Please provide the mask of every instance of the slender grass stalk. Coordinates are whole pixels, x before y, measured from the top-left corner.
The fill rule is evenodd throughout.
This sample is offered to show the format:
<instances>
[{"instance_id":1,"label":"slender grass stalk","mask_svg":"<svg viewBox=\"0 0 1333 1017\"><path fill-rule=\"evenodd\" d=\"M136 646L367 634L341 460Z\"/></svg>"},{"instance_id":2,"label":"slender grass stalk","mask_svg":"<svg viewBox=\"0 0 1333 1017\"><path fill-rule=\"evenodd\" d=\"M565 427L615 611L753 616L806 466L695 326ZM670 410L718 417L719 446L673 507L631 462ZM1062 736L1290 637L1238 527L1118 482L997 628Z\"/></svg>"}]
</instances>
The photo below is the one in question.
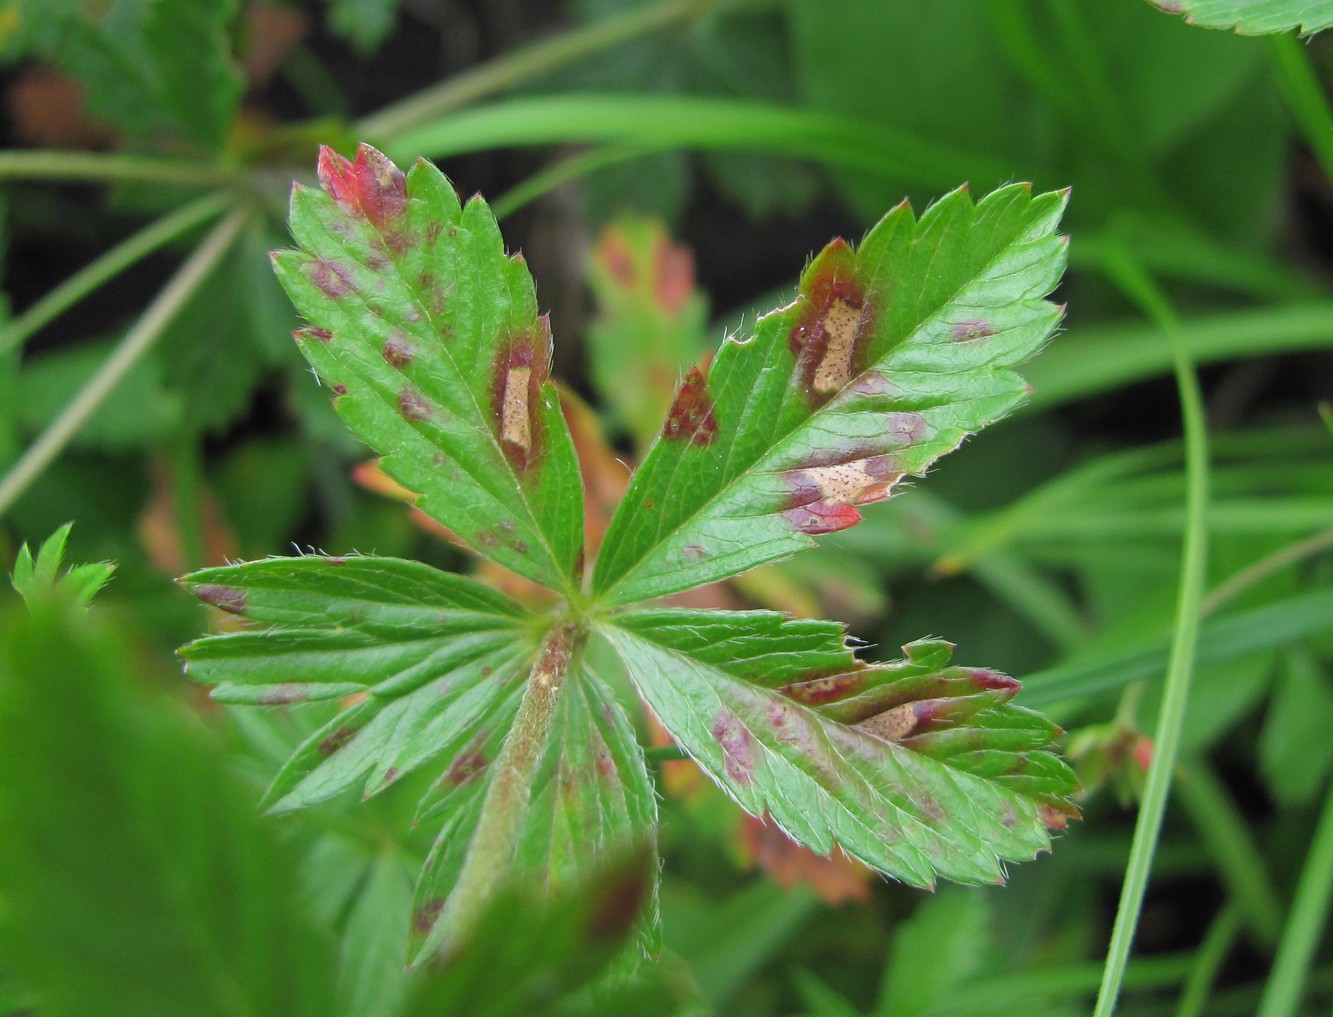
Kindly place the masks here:
<instances>
[{"instance_id":1,"label":"slender grass stalk","mask_svg":"<svg viewBox=\"0 0 1333 1017\"><path fill-rule=\"evenodd\" d=\"M1202 397L1189 352L1180 336L1178 320L1169 302L1128 256L1114 261L1115 275L1125 292L1156 322L1173 346L1173 360L1182 409L1187 483L1186 507L1187 515L1176 618L1163 699L1154 736L1154 746L1097 1001L1093 1017L1109 1017L1115 1010L1142 907L1174 771L1193 671L1207 563L1209 476L1207 434Z\"/></svg>"},{"instance_id":2,"label":"slender grass stalk","mask_svg":"<svg viewBox=\"0 0 1333 1017\"><path fill-rule=\"evenodd\" d=\"M1212 988L1222 964L1234 943L1241 926L1242 908L1233 900L1226 905L1215 918L1196 952L1193 965L1178 1002L1175 1017L1204 1017Z\"/></svg>"},{"instance_id":3,"label":"slender grass stalk","mask_svg":"<svg viewBox=\"0 0 1333 1017\"><path fill-rule=\"evenodd\" d=\"M222 213L232 201L227 193L215 193L199 199L155 221L115 246L58 285L0 331L0 356L18 346L73 305L141 259L192 228Z\"/></svg>"},{"instance_id":4,"label":"slender grass stalk","mask_svg":"<svg viewBox=\"0 0 1333 1017\"><path fill-rule=\"evenodd\" d=\"M702 16L716 5L714 0L663 0L565 32L465 72L366 117L356 124L356 134L375 140L393 140L406 131L438 119L473 102L642 35Z\"/></svg>"},{"instance_id":5,"label":"slender grass stalk","mask_svg":"<svg viewBox=\"0 0 1333 1017\"><path fill-rule=\"evenodd\" d=\"M1301 41L1293 33L1272 34L1267 38L1276 82L1312 152L1318 160L1327 178L1333 182L1333 114Z\"/></svg>"},{"instance_id":6,"label":"slender grass stalk","mask_svg":"<svg viewBox=\"0 0 1333 1017\"><path fill-rule=\"evenodd\" d=\"M1205 599L1201 607L1203 614L1211 614L1221 606L1255 584L1284 569L1323 552L1333 549L1333 529L1328 529L1302 540L1279 549L1238 571L1211 591Z\"/></svg>"},{"instance_id":7,"label":"slender grass stalk","mask_svg":"<svg viewBox=\"0 0 1333 1017\"><path fill-rule=\"evenodd\" d=\"M101 368L0 480L0 515L7 511L41 473L60 453L92 414L115 388L133 366L151 347L229 249L241 230L247 214L237 211L227 216L214 228L180 268L118 344Z\"/></svg>"},{"instance_id":8,"label":"slender grass stalk","mask_svg":"<svg viewBox=\"0 0 1333 1017\"><path fill-rule=\"evenodd\" d=\"M42 181L140 182L208 188L238 183L239 172L222 165L113 153L99 153L56 150L14 150L0 152L0 179L34 179Z\"/></svg>"},{"instance_id":9,"label":"slender grass stalk","mask_svg":"<svg viewBox=\"0 0 1333 1017\"><path fill-rule=\"evenodd\" d=\"M1273 968L1265 988L1256 1017L1292 1017L1298 1012L1304 987L1316 950L1325 931L1333 895L1333 784L1331 784L1296 888L1293 906L1279 944Z\"/></svg>"},{"instance_id":10,"label":"slender grass stalk","mask_svg":"<svg viewBox=\"0 0 1333 1017\"><path fill-rule=\"evenodd\" d=\"M628 144L624 145L609 145L585 150L551 165L516 185L490 204L497 219L503 219L535 200L571 181L583 178L601 169L650 154L655 150L651 146Z\"/></svg>"},{"instance_id":11,"label":"slender grass stalk","mask_svg":"<svg viewBox=\"0 0 1333 1017\"><path fill-rule=\"evenodd\" d=\"M1283 917L1279 893L1269 877L1263 857L1247 825L1206 761L1199 758L1182 767L1182 777L1176 788L1182 805L1198 830L1205 845L1215 860L1233 901L1238 906L1254 939L1269 950L1277 943Z\"/></svg>"}]
</instances>

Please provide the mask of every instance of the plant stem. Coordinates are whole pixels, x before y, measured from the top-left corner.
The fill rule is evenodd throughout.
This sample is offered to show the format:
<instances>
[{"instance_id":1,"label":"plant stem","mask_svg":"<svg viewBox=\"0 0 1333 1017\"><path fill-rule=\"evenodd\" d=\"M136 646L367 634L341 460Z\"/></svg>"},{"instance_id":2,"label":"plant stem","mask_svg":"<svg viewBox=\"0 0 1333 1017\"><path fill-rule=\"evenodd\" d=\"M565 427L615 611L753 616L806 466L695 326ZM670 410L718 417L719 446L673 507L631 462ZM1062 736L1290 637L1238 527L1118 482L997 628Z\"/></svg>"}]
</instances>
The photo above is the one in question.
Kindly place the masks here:
<instances>
[{"instance_id":1,"label":"plant stem","mask_svg":"<svg viewBox=\"0 0 1333 1017\"><path fill-rule=\"evenodd\" d=\"M1268 39L1275 77L1280 90L1313 154L1318 160L1328 180L1333 181L1333 116L1320 84L1305 52L1303 44L1292 33L1272 34Z\"/></svg>"},{"instance_id":2,"label":"plant stem","mask_svg":"<svg viewBox=\"0 0 1333 1017\"><path fill-rule=\"evenodd\" d=\"M1256 1017L1290 1017L1298 1013L1306 975L1323 934L1333 892L1333 785L1330 785L1321 815L1295 891L1294 901Z\"/></svg>"},{"instance_id":3,"label":"plant stem","mask_svg":"<svg viewBox=\"0 0 1333 1017\"><path fill-rule=\"evenodd\" d=\"M180 268L116 347L101 368L0 480L0 515L6 512L36 478L65 447L82 426L158 338L224 255L240 232L246 214L238 211L229 215L214 228Z\"/></svg>"},{"instance_id":4,"label":"plant stem","mask_svg":"<svg viewBox=\"0 0 1333 1017\"><path fill-rule=\"evenodd\" d=\"M220 165L111 153L78 152L59 150L19 150L0 152L0 179L29 178L47 182L52 180L110 182L134 181L207 188L237 183L238 173Z\"/></svg>"},{"instance_id":5,"label":"plant stem","mask_svg":"<svg viewBox=\"0 0 1333 1017\"><path fill-rule=\"evenodd\" d=\"M1209 477L1207 434L1201 391L1173 309L1155 285L1127 255L1112 258L1113 275L1129 297L1137 302L1158 325L1172 344L1174 366L1181 403L1185 448L1187 526L1185 530L1176 618L1163 699L1154 736L1154 746L1094 1015L1109 1017L1115 1010L1143 902L1176 762L1194 664L1207 562Z\"/></svg>"},{"instance_id":6,"label":"plant stem","mask_svg":"<svg viewBox=\"0 0 1333 1017\"><path fill-rule=\"evenodd\" d=\"M662 0L656 3L601 20L584 27L562 33L452 77L440 84L365 117L355 125L356 134L375 140L391 140L405 131L436 119L486 96L500 92L539 75L660 28L700 16L714 5L708 0Z\"/></svg>"},{"instance_id":7,"label":"plant stem","mask_svg":"<svg viewBox=\"0 0 1333 1017\"><path fill-rule=\"evenodd\" d=\"M218 215L227 208L231 200L230 195L220 192L199 199L155 221L115 246L50 291L0 331L0 356L22 344L29 337L97 288L146 256L192 228Z\"/></svg>"},{"instance_id":8,"label":"plant stem","mask_svg":"<svg viewBox=\"0 0 1333 1017\"><path fill-rule=\"evenodd\" d=\"M563 622L550 629L543 641L530 674L513 725L495 762L495 776L482 805L481 816L442 920L439 934L447 952L474 922L508 872L527 815L533 781L548 746L554 716L579 633L574 622Z\"/></svg>"}]
</instances>

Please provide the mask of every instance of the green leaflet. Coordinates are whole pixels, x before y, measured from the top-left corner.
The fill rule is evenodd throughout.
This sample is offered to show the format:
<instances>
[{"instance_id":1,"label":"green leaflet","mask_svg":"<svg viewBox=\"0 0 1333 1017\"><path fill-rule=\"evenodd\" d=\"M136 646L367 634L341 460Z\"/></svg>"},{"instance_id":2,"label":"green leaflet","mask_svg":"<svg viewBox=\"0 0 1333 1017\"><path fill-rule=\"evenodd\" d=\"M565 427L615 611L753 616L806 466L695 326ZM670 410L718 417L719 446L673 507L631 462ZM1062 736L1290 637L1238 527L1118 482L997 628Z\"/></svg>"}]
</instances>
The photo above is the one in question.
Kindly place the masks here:
<instances>
[{"instance_id":1,"label":"green leaflet","mask_svg":"<svg viewBox=\"0 0 1333 1017\"><path fill-rule=\"evenodd\" d=\"M1184 14L1190 23L1210 28L1232 28L1242 34L1260 34L1284 32L1298 28L1303 34L1311 34L1333 26L1333 2L1329 0L1148 0L1167 13Z\"/></svg>"},{"instance_id":2,"label":"green leaflet","mask_svg":"<svg viewBox=\"0 0 1333 1017\"><path fill-rule=\"evenodd\" d=\"M1066 202L1064 193L1033 196L1025 185L999 189L975 205L965 191L952 192L917 220L906 203L886 215L855 252L841 240L830 243L805 271L795 303L761 318L751 339L725 341L707 374L694 368L681 383L660 438L648 453L606 535L594 572L593 593L610 603L623 604L658 597L724 578L813 546L812 535L844 529L861 519L857 506L887 498L900 478L918 474L971 433L1009 413L1026 395L1026 383L1011 370L1045 343L1060 318L1060 309L1043 299L1061 277L1066 243L1053 232Z\"/></svg>"},{"instance_id":3,"label":"green leaflet","mask_svg":"<svg viewBox=\"0 0 1333 1017\"><path fill-rule=\"evenodd\" d=\"M479 552L535 581L565 592L576 588L582 559L582 488L573 445L548 374L551 353L549 323L538 315L532 280L520 256L507 257L492 213L478 196L461 206L450 184L434 166L419 160L406 177L376 150L362 145L353 164L324 148L319 161L324 194L296 184L291 197L291 229L302 250L275 253L273 260L281 283L311 326L296 333L302 351L335 395L337 411L354 433L383 456L384 471L420 496L417 505Z\"/></svg>"},{"instance_id":4,"label":"green leaflet","mask_svg":"<svg viewBox=\"0 0 1333 1017\"><path fill-rule=\"evenodd\" d=\"M837 847L873 867L912 885L933 886L937 874L964 883L1001 881L1004 861L1026 860L1050 845L1047 828L1060 829L1077 812L1069 798L1077 786L1072 772L1047 749L1057 730L1049 721L1009 703L1018 686L1011 678L981 669L945 667L947 643L919 644L917 658L881 669L870 664L837 676L817 668L801 681L785 652L753 657L739 666L705 658L695 626L708 616L696 611L626 613L602 629L649 706L679 743L722 788L751 814L770 817L797 841L824 855ZM748 623L744 615L731 615L733 629L760 643L773 621L761 611ZM759 679L777 668L781 691L763 687ZM801 696L803 686L820 694Z\"/></svg>"}]
</instances>

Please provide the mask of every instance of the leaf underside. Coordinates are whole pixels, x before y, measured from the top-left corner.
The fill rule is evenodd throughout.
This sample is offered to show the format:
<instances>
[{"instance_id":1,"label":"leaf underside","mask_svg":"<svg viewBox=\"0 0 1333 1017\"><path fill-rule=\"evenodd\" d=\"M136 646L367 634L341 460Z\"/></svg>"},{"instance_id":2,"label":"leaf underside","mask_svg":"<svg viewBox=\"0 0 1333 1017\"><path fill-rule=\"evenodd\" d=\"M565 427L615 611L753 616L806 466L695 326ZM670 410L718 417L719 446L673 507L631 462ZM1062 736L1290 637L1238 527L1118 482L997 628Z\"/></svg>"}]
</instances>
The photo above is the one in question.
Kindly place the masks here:
<instances>
[{"instance_id":1,"label":"leaf underside","mask_svg":"<svg viewBox=\"0 0 1333 1017\"><path fill-rule=\"evenodd\" d=\"M875 869L915 886L933 886L937 874L966 884L1001 881L1004 861L1022 861L1049 847L1049 829L1062 829L1077 812L1069 799L1076 786L1071 770L1049 750L1058 728L1044 718L1010 703L1019 686L1012 678L986 669L947 666L951 645L926 640L906 647L907 659L886 665L856 661L836 625L789 620L773 612L725 613L662 609L624 613L602 631L653 712L699 766L750 814L769 817L796 841L823 855L837 847Z\"/></svg>"},{"instance_id":2,"label":"leaf underside","mask_svg":"<svg viewBox=\"0 0 1333 1017\"><path fill-rule=\"evenodd\" d=\"M338 698L346 707L304 741L276 776L264 799L275 812L322 802L356 786L368 798L428 763L440 774L419 801L417 821L442 820L443 826L418 886L413 924L415 956L423 958L461 932L446 921L448 897L472 852L472 841L495 778L495 763L509 739L537 651L540 633L519 607L487 586L413 562L387 558L306 556L201 570L181 581L202 600L267 628L204 637L181 649L192 679L214 685L213 697L228 703L278 705ZM610 689L575 656L539 753L533 795L524 809L507 875L557 890L583 878L628 843L652 845L656 813L655 797L632 722Z\"/></svg>"},{"instance_id":3,"label":"leaf underside","mask_svg":"<svg viewBox=\"0 0 1333 1017\"><path fill-rule=\"evenodd\" d=\"M310 325L295 334L302 352L334 395L337 412L355 434L383 456L383 470L418 496L417 506L478 552L526 577L557 590L573 589L582 559L582 491L576 455L549 373L551 343L548 322L538 314L532 279L521 256L507 257L493 214L479 196L461 205L449 181L433 166L420 160L406 176L376 150L362 145L354 163L323 149L319 163L323 192L295 185L289 223L301 250L273 254L279 280Z\"/></svg>"},{"instance_id":4,"label":"leaf underside","mask_svg":"<svg viewBox=\"0 0 1333 1017\"><path fill-rule=\"evenodd\" d=\"M1044 299L1061 276L1067 244L1053 232L1066 201L1063 193L1034 196L1021 184L996 191L975 205L963 189L948 195L918 219L906 203L892 210L856 249L835 240L805 269L795 302L758 320L752 338L725 340L707 373L693 368L680 385L661 434L637 471L604 540L592 579L595 594L611 603L628 605L722 579L813 546L812 536L846 528L861 519L857 506L888 498L903 476L919 475L971 433L1009 413L1026 395L1028 386L1012 369L1045 343L1062 311Z\"/></svg>"},{"instance_id":5,"label":"leaf underside","mask_svg":"<svg viewBox=\"0 0 1333 1017\"><path fill-rule=\"evenodd\" d=\"M1297 28L1303 34L1311 34L1333 26L1333 3L1328 0L1148 0L1166 13L1184 14L1189 23L1205 27L1233 29L1242 34L1264 34L1286 32Z\"/></svg>"}]
</instances>

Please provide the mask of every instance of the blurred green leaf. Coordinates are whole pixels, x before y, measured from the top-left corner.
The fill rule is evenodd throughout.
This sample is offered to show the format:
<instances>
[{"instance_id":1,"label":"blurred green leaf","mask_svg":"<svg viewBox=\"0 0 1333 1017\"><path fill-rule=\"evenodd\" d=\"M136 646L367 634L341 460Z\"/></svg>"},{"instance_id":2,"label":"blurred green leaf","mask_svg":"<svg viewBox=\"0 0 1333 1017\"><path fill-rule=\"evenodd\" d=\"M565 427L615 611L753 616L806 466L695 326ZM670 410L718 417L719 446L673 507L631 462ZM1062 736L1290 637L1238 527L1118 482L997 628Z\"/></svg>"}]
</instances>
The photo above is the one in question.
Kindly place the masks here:
<instances>
[{"instance_id":1,"label":"blurred green leaf","mask_svg":"<svg viewBox=\"0 0 1333 1017\"><path fill-rule=\"evenodd\" d=\"M1314 801L1333 766L1333 741L1325 736L1333 725L1333 691L1326 673L1308 651L1296 646L1281 657L1272 697L1259 738L1259 761L1260 771L1277 800L1287 806L1304 806Z\"/></svg>"},{"instance_id":2,"label":"blurred green leaf","mask_svg":"<svg viewBox=\"0 0 1333 1017\"><path fill-rule=\"evenodd\" d=\"M81 606L87 606L96 594L110 579L115 567L113 563L108 562L84 564L70 567L61 574L60 570L69 534L73 524L68 522L42 543L35 560L26 543L20 548L11 577L12 585L32 609L44 603L65 601Z\"/></svg>"},{"instance_id":3,"label":"blurred green leaf","mask_svg":"<svg viewBox=\"0 0 1333 1017\"><path fill-rule=\"evenodd\" d=\"M909 920L895 930L876 1010L877 1017L925 1017L929 1014L949 1014L953 989L969 980L986 966L988 946L990 941L985 898L980 893L948 889L934 897L924 900Z\"/></svg>"},{"instance_id":4,"label":"blurred green leaf","mask_svg":"<svg viewBox=\"0 0 1333 1017\"><path fill-rule=\"evenodd\" d=\"M84 84L88 110L141 141L159 142L172 133L184 134L204 149L216 151L225 143L242 89L242 77L232 58L230 34L238 11L237 0L191 0L183 3L158 0L9 0L8 6L20 29L10 40L9 53L35 51L52 60Z\"/></svg>"},{"instance_id":5,"label":"blurred green leaf","mask_svg":"<svg viewBox=\"0 0 1333 1017\"><path fill-rule=\"evenodd\" d=\"M0 782L0 895L5 903L0 934L17 972L39 993L42 1014L142 1017L191 1015L325 1015L332 1012L332 945L308 922L294 893L296 862L255 817L253 801L227 777L225 759L214 741L175 705L140 691L109 631L49 603L38 603L30 617L16 619L0 638Z\"/></svg>"},{"instance_id":6,"label":"blurred green leaf","mask_svg":"<svg viewBox=\"0 0 1333 1017\"><path fill-rule=\"evenodd\" d=\"M326 0L328 7L328 23L335 31L349 41L364 55L369 55L376 50L393 28L401 0Z\"/></svg>"}]
</instances>

